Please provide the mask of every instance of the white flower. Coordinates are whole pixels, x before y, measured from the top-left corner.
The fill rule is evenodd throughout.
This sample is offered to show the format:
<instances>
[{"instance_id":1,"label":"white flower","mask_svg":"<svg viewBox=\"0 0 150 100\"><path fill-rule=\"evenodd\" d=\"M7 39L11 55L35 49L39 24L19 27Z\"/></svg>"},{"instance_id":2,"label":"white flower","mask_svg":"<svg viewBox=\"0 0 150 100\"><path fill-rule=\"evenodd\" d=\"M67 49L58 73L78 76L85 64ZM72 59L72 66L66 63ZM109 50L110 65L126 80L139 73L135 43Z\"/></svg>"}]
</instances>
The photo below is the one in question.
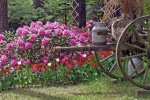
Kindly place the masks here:
<instances>
[{"instance_id":1,"label":"white flower","mask_svg":"<svg viewBox=\"0 0 150 100\"><path fill-rule=\"evenodd\" d=\"M88 55L84 54L83 53L83 57L86 57Z\"/></svg>"},{"instance_id":2,"label":"white flower","mask_svg":"<svg viewBox=\"0 0 150 100\"><path fill-rule=\"evenodd\" d=\"M51 66L51 63L46 64L49 66Z\"/></svg>"},{"instance_id":3,"label":"white flower","mask_svg":"<svg viewBox=\"0 0 150 100\"><path fill-rule=\"evenodd\" d=\"M59 58L56 58L56 62L59 62L60 61Z\"/></svg>"},{"instance_id":4,"label":"white flower","mask_svg":"<svg viewBox=\"0 0 150 100\"><path fill-rule=\"evenodd\" d=\"M21 61L16 62L19 64L17 65L21 65Z\"/></svg>"},{"instance_id":5,"label":"white flower","mask_svg":"<svg viewBox=\"0 0 150 100\"><path fill-rule=\"evenodd\" d=\"M14 68L11 67L9 70L10 73L14 72Z\"/></svg>"}]
</instances>

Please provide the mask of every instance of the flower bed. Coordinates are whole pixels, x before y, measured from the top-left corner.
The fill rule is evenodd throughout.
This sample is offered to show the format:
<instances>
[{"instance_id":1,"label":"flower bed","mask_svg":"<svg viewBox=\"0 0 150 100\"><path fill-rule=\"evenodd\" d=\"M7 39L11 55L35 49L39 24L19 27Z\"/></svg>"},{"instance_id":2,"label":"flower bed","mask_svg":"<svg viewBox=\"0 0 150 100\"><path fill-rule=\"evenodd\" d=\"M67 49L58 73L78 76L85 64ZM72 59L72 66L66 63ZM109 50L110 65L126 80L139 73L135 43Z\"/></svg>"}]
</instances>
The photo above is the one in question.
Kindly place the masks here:
<instances>
[{"instance_id":1,"label":"flower bed","mask_svg":"<svg viewBox=\"0 0 150 100\"><path fill-rule=\"evenodd\" d=\"M55 23L48 22L44 24L40 21L36 22L32 22L29 26L24 26L17 29L15 35L13 34L5 33L5 35L1 34L0 35L0 42L1 46L0 55L1 53L0 60L0 90L5 89L7 89L11 87L25 87L31 85L40 84L44 85L60 83L66 84L71 83L76 83L85 80L90 80L100 75L100 71L96 64L94 57L92 52L87 51L83 52L74 52L56 53L53 51L53 47L58 46L76 46L87 45L91 44L91 34L90 29L92 25L93 21L91 21L87 22L87 26L85 28L79 29L76 27L69 27L64 24L61 25L57 22L53 22Z\"/></svg>"}]
</instances>

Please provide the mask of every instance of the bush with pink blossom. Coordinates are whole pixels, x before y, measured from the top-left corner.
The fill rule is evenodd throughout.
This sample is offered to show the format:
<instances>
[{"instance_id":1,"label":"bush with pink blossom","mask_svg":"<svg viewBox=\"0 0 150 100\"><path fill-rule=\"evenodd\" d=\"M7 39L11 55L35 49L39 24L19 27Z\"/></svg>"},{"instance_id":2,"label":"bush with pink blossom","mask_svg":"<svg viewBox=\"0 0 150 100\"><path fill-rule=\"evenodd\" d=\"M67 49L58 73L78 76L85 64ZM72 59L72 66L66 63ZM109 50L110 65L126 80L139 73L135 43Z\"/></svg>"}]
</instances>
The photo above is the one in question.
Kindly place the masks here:
<instances>
[{"instance_id":1,"label":"bush with pink blossom","mask_svg":"<svg viewBox=\"0 0 150 100\"><path fill-rule=\"evenodd\" d=\"M46 82L52 80L59 83L63 80L66 81L66 79L71 82L75 80L80 79L79 76L83 77L90 78L81 72L84 72L85 68L81 68L78 69L79 66L92 66L91 64L93 61L93 55L91 58L92 53L87 51L83 52L70 53L66 51L65 53L56 53L53 51L53 47L58 46L83 46L90 45L91 43L91 33L90 28L92 27L93 21L91 21L91 20L87 22L87 27L80 29L78 27L74 26L68 27L67 25L56 22L50 23L52 22L48 22L47 21L45 25L42 21L33 22L28 26L19 27L13 37L13 35L12 34L10 39L5 38L4 34L0 34L0 42L1 46L0 55L1 53L0 60L0 71L1 69L0 77L3 77L1 73L5 73L4 83L11 79L12 83L16 85L17 82L22 85L27 85L35 82L35 80L38 81L42 81L44 79ZM90 71L95 69L96 66L93 64L94 67L90 68L89 72ZM60 66L58 67L56 69L56 66ZM21 74L20 76L16 74ZM55 79L57 78L55 77L59 78L61 79ZM11 76L11 78L9 77L7 76ZM74 74L78 73L77 75ZM97 73L97 71L94 72ZM45 74L40 74L43 73Z\"/></svg>"},{"instance_id":2,"label":"bush with pink blossom","mask_svg":"<svg viewBox=\"0 0 150 100\"><path fill-rule=\"evenodd\" d=\"M46 22L48 23L44 24L40 21L36 21L38 22L33 22L28 26L21 27L16 30L16 37L15 41L17 50L21 56L20 57L25 60L30 60L32 64L33 63L38 63L42 61L42 57L48 57L48 60L52 60L53 56L52 55L54 54L53 51L52 52L54 46L71 46L82 45L86 45L90 44L91 40L91 34L89 28L92 23L92 21L89 21L87 26L89 27L82 29L77 29L77 27L69 27L64 24L62 24L62 25L57 22L52 23L50 22ZM13 48L13 45L12 46Z\"/></svg>"}]
</instances>

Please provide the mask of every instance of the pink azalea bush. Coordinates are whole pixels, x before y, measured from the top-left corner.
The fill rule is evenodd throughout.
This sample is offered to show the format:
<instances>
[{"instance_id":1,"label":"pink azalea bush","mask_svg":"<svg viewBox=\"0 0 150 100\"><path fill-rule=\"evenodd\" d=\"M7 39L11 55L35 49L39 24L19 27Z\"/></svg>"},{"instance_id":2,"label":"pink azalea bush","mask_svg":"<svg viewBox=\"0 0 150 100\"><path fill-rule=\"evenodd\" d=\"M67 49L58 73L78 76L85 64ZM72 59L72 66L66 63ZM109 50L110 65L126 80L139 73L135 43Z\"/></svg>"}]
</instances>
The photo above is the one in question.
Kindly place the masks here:
<instances>
[{"instance_id":1,"label":"pink azalea bush","mask_svg":"<svg viewBox=\"0 0 150 100\"><path fill-rule=\"evenodd\" d=\"M39 72L45 72L46 74L46 70L51 71L47 68L51 67L53 69L57 66L53 63L55 62L61 66L65 66L67 68L64 75L68 76L70 72L67 72L73 67L72 64L73 64L75 69L79 67L77 66L81 66L85 63L83 62L92 61L88 59L90 54L91 56L91 52L86 51L84 52L76 52L76 54L70 53L62 53L58 54L53 51L53 47L58 46L66 47L67 46L83 46L90 45L91 43L91 33L90 28L92 27L93 21L91 20L87 22L87 27L80 29L78 27L74 26L68 27L67 25L58 23L59 22L56 22L52 23L47 21L45 25L42 21L33 22L28 26L19 27L16 31L15 35L8 41L3 34L0 34L0 41L1 47L0 54L0 69L3 73L7 73L10 74L10 69L12 74L14 74L15 69L16 69L20 70L20 66L22 66L27 69L29 68L26 66L30 66L32 68L32 72L34 73ZM70 59L74 60L71 64ZM57 75L59 75L59 71L55 73L57 73Z\"/></svg>"},{"instance_id":2,"label":"pink azalea bush","mask_svg":"<svg viewBox=\"0 0 150 100\"><path fill-rule=\"evenodd\" d=\"M28 26L21 27L16 30L16 37L17 49L22 52L20 52L21 54L21 58L25 59L26 60L30 60L31 62L32 63L44 61L42 59L42 57L48 57L47 61L48 60L53 58L51 58L53 47L56 46L78 46L87 45L91 43L91 34L89 28L91 24L92 26L92 21L89 21L87 27L83 29L79 29L76 27L69 27L64 24L62 24L62 25L57 22L52 23L50 22L46 22L48 23L44 24L40 21L36 22L33 22Z\"/></svg>"}]
</instances>

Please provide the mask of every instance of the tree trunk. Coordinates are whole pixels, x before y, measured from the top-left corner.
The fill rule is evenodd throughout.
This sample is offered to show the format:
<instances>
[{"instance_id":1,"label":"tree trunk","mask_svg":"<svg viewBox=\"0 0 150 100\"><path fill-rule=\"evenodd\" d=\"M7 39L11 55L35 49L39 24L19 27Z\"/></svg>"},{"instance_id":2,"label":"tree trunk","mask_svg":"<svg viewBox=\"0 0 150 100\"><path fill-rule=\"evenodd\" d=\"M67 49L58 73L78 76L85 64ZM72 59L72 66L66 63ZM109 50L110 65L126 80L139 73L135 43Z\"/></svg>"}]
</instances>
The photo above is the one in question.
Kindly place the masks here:
<instances>
[{"instance_id":1,"label":"tree trunk","mask_svg":"<svg viewBox=\"0 0 150 100\"><path fill-rule=\"evenodd\" d=\"M8 17L7 14L8 16L7 11L7 0L0 0L0 32L3 32L8 29Z\"/></svg>"},{"instance_id":2,"label":"tree trunk","mask_svg":"<svg viewBox=\"0 0 150 100\"><path fill-rule=\"evenodd\" d=\"M78 25L81 29L81 27L85 27L86 25L86 4L85 0L73 0L73 7L76 9L74 10L78 13L78 17L77 15L76 20L78 23ZM75 12L73 15L75 18L76 14L75 16ZM80 6L75 5L77 4ZM77 7L76 8L76 6L77 6Z\"/></svg>"}]
</instances>

